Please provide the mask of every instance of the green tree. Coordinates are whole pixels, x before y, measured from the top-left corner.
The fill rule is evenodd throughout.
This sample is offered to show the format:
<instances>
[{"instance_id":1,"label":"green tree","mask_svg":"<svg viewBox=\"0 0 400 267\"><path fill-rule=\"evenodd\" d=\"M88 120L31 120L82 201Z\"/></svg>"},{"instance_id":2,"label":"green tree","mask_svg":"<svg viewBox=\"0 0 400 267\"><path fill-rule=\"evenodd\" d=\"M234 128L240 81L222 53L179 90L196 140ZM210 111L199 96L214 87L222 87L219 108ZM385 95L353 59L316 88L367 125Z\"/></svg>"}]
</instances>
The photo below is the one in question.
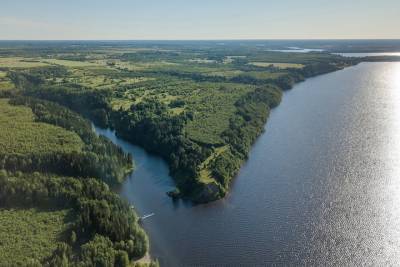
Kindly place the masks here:
<instances>
[{"instance_id":1,"label":"green tree","mask_svg":"<svg viewBox=\"0 0 400 267\"><path fill-rule=\"evenodd\" d=\"M129 264L129 259L128 255L126 251L118 250L115 255L115 266L118 267L127 267Z\"/></svg>"}]
</instances>

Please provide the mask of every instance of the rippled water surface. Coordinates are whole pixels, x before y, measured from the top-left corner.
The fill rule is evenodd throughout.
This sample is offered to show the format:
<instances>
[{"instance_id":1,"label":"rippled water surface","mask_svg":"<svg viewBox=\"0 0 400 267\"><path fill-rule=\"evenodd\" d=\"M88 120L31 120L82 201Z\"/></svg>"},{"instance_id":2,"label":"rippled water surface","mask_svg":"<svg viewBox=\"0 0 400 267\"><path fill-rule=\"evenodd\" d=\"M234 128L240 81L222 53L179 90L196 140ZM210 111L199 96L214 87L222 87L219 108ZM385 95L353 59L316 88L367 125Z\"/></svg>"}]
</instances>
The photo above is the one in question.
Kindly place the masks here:
<instances>
[{"instance_id":1,"label":"rippled water surface","mask_svg":"<svg viewBox=\"0 0 400 267\"><path fill-rule=\"evenodd\" d=\"M137 169L122 187L121 194L134 204L140 214L155 213L153 217L146 219L144 225L151 239L151 254L167 266L182 265L218 265L223 264L249 266L268 263L330 265L400 265L400 63L364 63L344 70L310 79L285 93L282 104L272 112L265 131L253 147L249 159L233 183L231 193L223 200L207 205L194 206L181 202L173 203L164 193L173 186L166 164L159 158L149 155L141 149L115 138L112 132L97 129L134 154Z\"/></svg>"}]
</instances>

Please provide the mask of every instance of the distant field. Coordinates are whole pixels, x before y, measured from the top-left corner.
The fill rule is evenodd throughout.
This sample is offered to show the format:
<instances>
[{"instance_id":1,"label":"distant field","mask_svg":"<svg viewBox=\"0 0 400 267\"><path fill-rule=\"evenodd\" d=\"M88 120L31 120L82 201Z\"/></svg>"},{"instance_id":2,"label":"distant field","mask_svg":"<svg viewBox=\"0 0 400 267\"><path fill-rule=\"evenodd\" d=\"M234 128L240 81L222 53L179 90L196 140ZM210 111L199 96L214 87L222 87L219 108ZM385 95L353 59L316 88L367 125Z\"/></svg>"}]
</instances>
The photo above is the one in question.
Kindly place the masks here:
<instances>
[{"instance_id":1,"label":"distant field","mask_svg":"<svg viewBox=\"0 0 400 267\"><path fill-rule=\"evenodd\" d=\"M42 64L51 64L60 65L68 67L82 67L95 66L99 64L85 61L83 61L65 60L57 59L43 59L40 61L44 63Z\"/></svg>"},{"instance_id":2,"label":"distant field","mask_svg":"<svg viewBox=\"0 0 400 267\"><path fill-rule=\"evenodd\" d=\"M22 106L15 106L8 104L8 99L0 99L0 153L11 154L49 153L50 152L59 152L82 151L83 143L77 134L67 131L62 128L54 126L49 124L36 122L34 120L34 116L30 108Z\"/></svg>"},{"instance_id":3,"label":"distant field","mask_svg":"<svg viewBox=\"0 0 400 267\"><path fill-rule=\"evenodd\" d=\"M304 64L306 65L310 63L321 62L333 62L331 61L341 58L338 56L334 56L328 53L289 53L273 52L269 51L269 52L260 53L258 54L250 55L246 58L251 62L264 62L281 63L300 64Z\"/></svg>"},{"instance_id":4,"label":"distant field","mask_svg":"<svg viewBox=\"0 0 400 267\"><path fill-rule=\"evenodd\" d=\"M66 229L71 215L69 210L48 211L44 211L36 209L8 209L0 208L0 266L10 266L16 264L12 266L18 266L23 265L33 258L41 260L51 255L57 246L57 242L62 241L64 232Z\"/></svg>"},{"instance_id":5,"label":"distant field","mask_svg":"<svg viewBox=\"0 0 400 267\"><path fill-rule=\"evenodd\" d=\"M228 78L231 78L244 73L243 71L239 70L218 70L216 71L215 71L207 73L207 75L212 76L220 76Z\"/></svg>"},{"instance_id":6,"label":"distant field","mask_svg":"<svg viewBox=\"0 0 400 267\"><path fill-rule=\"evenodd\" d=\"M281 63L263 62L250 62L249 64L260 67L267 67L271 65L272 65L275 67L282 68L280 69L297 68L303 68L304 66L303 64L289 63Z\"/></svg>"},{"instance_id":7,"label":"distant field","mask_svg":"<svg viewBox=\"0 0 400 267\"><path fill-rule=\"evenodd\" d=\"M41 62L35 59L26 58L18 57L0 57L0 68L26 68L39 67L46 66L49 64L42 62Z\"/></svg>"},{"instance_id":8,"label":"distant field","mask_svg":"<svg viewBox=\"0 0 400 267\"><path fill-rule=\"evenodd\" d=\"M246 72L245 74L257 79L263 79L261 80L268 79L276 79L282 76L283 75L285 75L285 73L274 73L263 71L252 71L250 72Z\"/></svg>"},{"instance_id":9,"label":"distant field","mask_svg":"<svg viewBox=\"0 0 400 267\"><path fill-rule=\"evenodd\" d=\"M71 75L67 77L57 80L59 83L64 81L72 83L79 84L83 86L95 89L108 89L106 88L112 89L118 86L133 84L149 80L153 78L145 77L137 77L129 78L131 77L123 78L118 78L114 77L109 69L97 68L91 69L93 68L87 68L83 70L81 69L75 69L71 70Z\"/></svg>"},{"instance_id":10,"label":"distant field","mask_svg":"<svg viewBox=\"0 0 400 267\"><path fill-rule=\"evenodd\" d=\"M14 88L14 84L10 81L2 81L0 78L0 91L3 90L7 90L12 89Z\"/></svg>"},{"instance_id":11,"label":"distant field","mask_svg":"<svg viewBox=\"0 0 400 267\"><path fill-rule=\"evenodd\" d=\"M0 91L2 90L6 90L13 89L15 87L14 85L8 77L6 77L7 73L8 72L2 71L0 71Z\"/></svg>"},{"instance_id":12,"label":"distant field","mask_svg":"<svg viewBox=\"0 0 400 267\"><path fill-rule=\"evenodd\" d=\"M180 65L177 63L163 61L147 62L131 62L121 61L117 61L116 65L118 68L125 69L132 71L139 71L162 67L169 66Z\"/></svg>"},{"instance_id":13,"label":"distant field","mask_svg":"<svg viewBox=\"0 0 400 267\"><path fill-rule=\"evenodd\" d=\"M190 59L187 61L192 62L198 63L209 64L216 63L216 61L215 60L201 59Z\"/></svg>"}]
</instances>

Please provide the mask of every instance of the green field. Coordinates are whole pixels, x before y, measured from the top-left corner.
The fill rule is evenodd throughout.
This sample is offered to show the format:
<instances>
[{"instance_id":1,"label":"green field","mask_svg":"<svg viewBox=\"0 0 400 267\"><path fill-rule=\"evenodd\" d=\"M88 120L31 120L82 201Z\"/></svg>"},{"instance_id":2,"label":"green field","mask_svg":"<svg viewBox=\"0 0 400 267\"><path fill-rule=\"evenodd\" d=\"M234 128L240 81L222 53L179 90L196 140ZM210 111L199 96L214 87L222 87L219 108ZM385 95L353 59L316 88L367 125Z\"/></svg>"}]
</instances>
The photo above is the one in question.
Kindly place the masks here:
<instances>
[{"instance_id":1,"label":"green field","mask_svg":"<svg viewBox=\"0 0 400 267\"><path fill-rule=\"evenodd\" d=\"M47 66L48 64L44 62L40 62L39 60L30 58L16 57L0 57L0 68L11 68L11 69L15 68L19 69L30 68Z\"/></svg>"},{"instance_id":2,"label":"green field","mask_svg":"<svg viewBox=\"0 0 400 267\"><path fill-rule=\"evenodd\" d=\"M89 62L83 61L85 62L79 61L68 60L58 59L43 59L39 61L43 63L44 64L50 64L59 65L67 67L84 67L97 66L98 64L93 62Z\"/></svg>"},{"instance_id":3,"label":"green field","mask_svg":"<svg viewBox=\"0 0 400 267\"><path fill-rule=\"evenodd\" d=\"M273 65L271 66L277 67L281 69L296 68L303 68L304 66L303 64L287 63L283 63L261 62L250 62L249 64L260 67L267 67Z\"/></svg>"},{"instance_id":4,"label":"green field","mask_svg":"<svg viewBox=\"0 0 400 267\"><path fill-rule=\"evenodd\" d=\"M68 222L71 221L73 216L70 210L55 210L25 209L8 209L0 208L0 266L23 265L35 259L41 261L50 256L57 246L57 242L65 241L65 231L68 227Z\"/></svg>"},{"instance_id":5,"label":"green field","mask_svg":"<svg viewBox=\"0 0 400 267\"><path fill-rule=\"evenodd\" d=\"M44 123L36 122L33 114L30 108L21 106L15 106L8 104L8 99L0 99L0 126L2 130L0 132L0 154L26 154L30 153L35 154L58 153L77 151L81 151L83 146L83 142L77 134L65 130L59 127Z\"/></svg>"},{"instance_id":6,"label":"green field","mask_svg":"<svg viewBox=\"0 0 400 267\"><path fill-rule=\"evenodd\" d=\"M202 143L215 145L223 143L221 139L221 133L229 127L229 120L236 109L234 104L245 94L253 89L252 86L236 84L202 84L195 90L194 90L192 95L186 97L187 104L187 109L193 111L195 119L188 123L185 128L188 135L191 139Z\"/></svg>"},{"instance_id":7,"label":"green field","mask_svg":"<svg viewBox=\"0 0 400 267\"><path fill-rule=\"evenodd\" d=\"M7 90L14 89L15 87L11 80L7 77L7 72L5 71L0 71L0 91L3 90Z\"/></svg>"},{"instance_id":8,"label":"green field","mask_svg":"<svg viewBox=\"0 0 400 267\"><path fill-rule=\"evenodd\" d=\"M215 181L212 174L212 168L210 165L211 162L217 158L223 153L229 149L230 148L226 145L224 146L215 148L212 154L201 164L200 169L200 174L199 178L202 183L207 184L211 183Z\"/></svg>"}]
</instances>

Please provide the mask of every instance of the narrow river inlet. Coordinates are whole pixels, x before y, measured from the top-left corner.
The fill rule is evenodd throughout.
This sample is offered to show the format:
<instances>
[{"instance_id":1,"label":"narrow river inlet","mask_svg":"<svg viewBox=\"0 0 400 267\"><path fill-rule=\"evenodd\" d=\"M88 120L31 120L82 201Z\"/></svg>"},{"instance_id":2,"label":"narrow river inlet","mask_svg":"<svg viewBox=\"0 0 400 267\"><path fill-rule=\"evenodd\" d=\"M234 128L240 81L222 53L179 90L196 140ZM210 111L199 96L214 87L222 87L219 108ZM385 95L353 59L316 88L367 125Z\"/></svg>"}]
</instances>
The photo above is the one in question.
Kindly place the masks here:
<instances>
[{"instance_id":1,"label":"narrow river inlet","mask_svg":"<svg viewBox=\"0 0 400 267\"><path fill-rule=\"evenodd\" d=\"M273 110L263 133L254 144L248 160L234 180L230 193L225 199L210 204L194 206L182 201L173 202L166 194L174 185L164 161L116 137L112 131L96 128L97 132L106 136L133 155L137 169L121 187L120 194L133 204L140 215L155 213L142 222L150 238L152 257L158 258L162 266L220 265L247 266L271 264L312 265L400 265L400 63L363 63L344 70L316 77L299 84L284 94L282 103Z\"/></svg>"}]
</instances>

